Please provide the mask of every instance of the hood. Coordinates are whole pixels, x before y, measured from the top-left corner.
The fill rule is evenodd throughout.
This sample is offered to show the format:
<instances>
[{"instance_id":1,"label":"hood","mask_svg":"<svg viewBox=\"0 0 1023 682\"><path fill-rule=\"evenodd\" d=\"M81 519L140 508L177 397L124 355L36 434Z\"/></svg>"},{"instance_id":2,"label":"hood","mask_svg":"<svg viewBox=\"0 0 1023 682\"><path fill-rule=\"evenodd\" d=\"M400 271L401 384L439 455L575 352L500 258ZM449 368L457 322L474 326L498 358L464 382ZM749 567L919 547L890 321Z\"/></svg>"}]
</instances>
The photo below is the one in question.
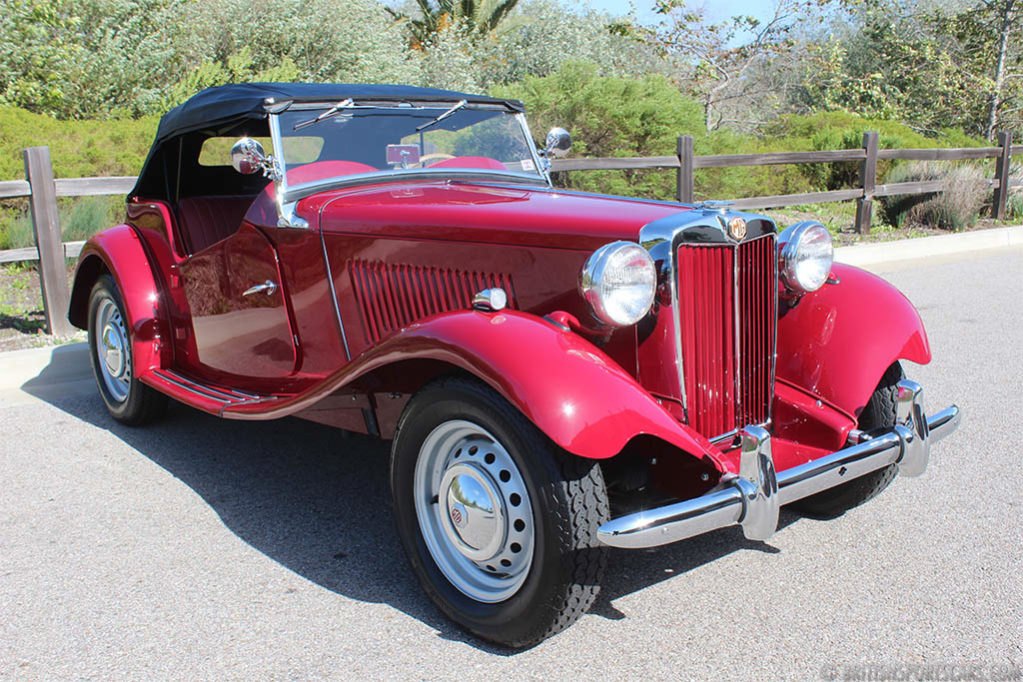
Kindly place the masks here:
<instances>
[{"instance_id":1,"label":"hood","mask_svg":"<svg viewBox=\"0 0 1023 682\"><path fill-rule=\"evenodd\" d=\"M686 206L670 203L556 190L544 187L529 187L456 181L433 181L384 184L328 191L303 200L297 210L313 224L318 213L321 228L326 232L382 237L468 242L499 243L539 247L592 250L614 239L637 241L641 227L649 222L692 209Z\"/></svg>"}]
</instances>

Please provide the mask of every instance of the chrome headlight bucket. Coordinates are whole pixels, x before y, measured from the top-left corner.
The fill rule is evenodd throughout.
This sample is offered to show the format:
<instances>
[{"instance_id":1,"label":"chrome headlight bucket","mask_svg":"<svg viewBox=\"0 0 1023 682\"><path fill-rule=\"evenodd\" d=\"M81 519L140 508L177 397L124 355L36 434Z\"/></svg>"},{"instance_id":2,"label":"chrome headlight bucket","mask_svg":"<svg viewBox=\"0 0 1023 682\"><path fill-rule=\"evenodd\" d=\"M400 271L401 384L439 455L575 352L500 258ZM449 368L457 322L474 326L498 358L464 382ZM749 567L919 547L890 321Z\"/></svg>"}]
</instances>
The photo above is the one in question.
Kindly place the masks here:
<instances>
[{"instance_id":1,"label":"chrome headlight bucket","mask_svg":"<svg viewBox=\"0 0 1023 682\"><path fill-rule=\"evenodd\" d=\"M827 280L830 274L834 256L834 251L831 236L826 227L815 221L804 221L791 226L783 231L779 236L779 275L786 289L793 294L800 295L818 290Z\"/></svg>"},{"instance_id":2,"label":"chrome headlight bucket","mask_svg":"<svg viewBox=\"0 0 1023 682\"><path fill-rule=\"evenodd\" d=\"M596 318L604 323L618 328L638 323L649 311L653 303L657 285L657 274L654 262L647 250L634 242L618 241L607 244L596 251L587 259L579 278L579 290L591 307Z\"/></svg>"}]
</instances>

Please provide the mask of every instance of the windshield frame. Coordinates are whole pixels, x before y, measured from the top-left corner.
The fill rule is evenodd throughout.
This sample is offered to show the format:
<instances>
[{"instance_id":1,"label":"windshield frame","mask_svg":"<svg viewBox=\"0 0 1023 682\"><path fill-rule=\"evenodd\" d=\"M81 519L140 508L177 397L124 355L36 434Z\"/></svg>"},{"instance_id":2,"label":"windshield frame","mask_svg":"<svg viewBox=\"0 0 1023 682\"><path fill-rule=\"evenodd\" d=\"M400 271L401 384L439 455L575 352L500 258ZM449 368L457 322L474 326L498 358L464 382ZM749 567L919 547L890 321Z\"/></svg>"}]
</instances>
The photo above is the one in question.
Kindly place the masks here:
<instances>
[{"instance_id":1,"label":"windshield frame","mask_svg":"<svg viewBox=\"0 0 1023 682\"><path fill-rule=\"evenodd\" d=\"M479 104L469 103L460 108L502 109L515 118L524 137L536 172L487 169L461 168L425 168L380 170L373 172L359 173L292 185L287 184L281 117L284 111L269 112L269 126L276 168L276 192L281 216L293 213L294 203L302 199L323 191L365 184L406 181L415 179L430 180L481 180L520 183L552 187L550 176L546 171L532 136L524 113L493 104ZM431 100L427 101L392 102L353 102L349 108L396 108L413 107L418 110L435 108L442 114L461 102ZM327 110L338 103L325 101L296 103L287 110Z\"/></svg>"}]
</instances>

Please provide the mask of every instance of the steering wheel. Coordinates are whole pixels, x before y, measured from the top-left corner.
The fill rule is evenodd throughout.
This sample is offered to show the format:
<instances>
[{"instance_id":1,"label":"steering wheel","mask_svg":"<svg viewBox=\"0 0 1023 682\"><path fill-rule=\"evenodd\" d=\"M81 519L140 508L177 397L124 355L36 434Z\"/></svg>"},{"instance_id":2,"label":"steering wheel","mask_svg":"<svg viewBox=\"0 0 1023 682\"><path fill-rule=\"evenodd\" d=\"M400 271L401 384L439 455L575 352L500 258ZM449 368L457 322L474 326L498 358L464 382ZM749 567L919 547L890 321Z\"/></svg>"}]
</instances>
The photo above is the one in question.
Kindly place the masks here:
<instances>
[{"instance_id":1,"label":"steering wheel","mask_svg":"<svg viewBox=\"0 0 1023 682\"><path fill-rule=\"evenodd\" d=\"M430 153L420 157L420 167L426 167L427 163L441 161L456 158L454 155L443 153Z\"/></svg>"}]
</instances>

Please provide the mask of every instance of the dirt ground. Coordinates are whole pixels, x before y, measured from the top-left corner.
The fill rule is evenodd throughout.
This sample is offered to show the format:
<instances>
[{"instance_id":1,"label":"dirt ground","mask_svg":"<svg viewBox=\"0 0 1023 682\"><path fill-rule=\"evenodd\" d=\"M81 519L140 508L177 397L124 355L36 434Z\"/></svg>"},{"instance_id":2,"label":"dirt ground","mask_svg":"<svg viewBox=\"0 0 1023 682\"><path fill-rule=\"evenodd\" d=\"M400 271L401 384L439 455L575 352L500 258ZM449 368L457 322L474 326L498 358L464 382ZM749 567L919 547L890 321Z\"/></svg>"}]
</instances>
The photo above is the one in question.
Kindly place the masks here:
<instances>
[{"instance_id":1,"label":"dirt ground","mask_svg":"<svg viewBox=\"0 0 1023 682\"><path fill-rule=\"evenodd\" d=\"M47 334L39 274L34 265L22 264L6 264L0 267L0 352L50 345L60 341ZM74 271L74 264L69 264L67 269L69 285ZM85 340L85 335L80 331L71 341Z\"/></svg>"}]
</instances>

